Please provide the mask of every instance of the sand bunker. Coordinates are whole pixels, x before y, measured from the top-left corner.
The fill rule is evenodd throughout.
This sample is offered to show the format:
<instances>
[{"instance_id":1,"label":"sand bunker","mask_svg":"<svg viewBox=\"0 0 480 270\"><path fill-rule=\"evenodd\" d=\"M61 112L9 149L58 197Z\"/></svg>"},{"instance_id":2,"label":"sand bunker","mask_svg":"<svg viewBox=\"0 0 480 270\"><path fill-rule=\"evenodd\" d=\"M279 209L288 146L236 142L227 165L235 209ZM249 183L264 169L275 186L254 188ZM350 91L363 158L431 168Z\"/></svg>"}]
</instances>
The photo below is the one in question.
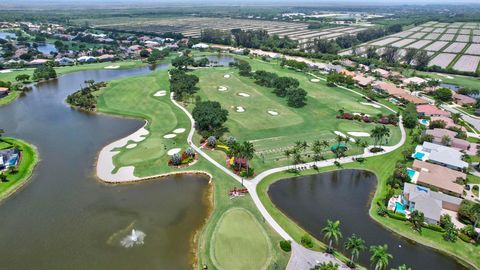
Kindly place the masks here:
<instances>
[{"instance_id":1,"label":"sand bunker","mask_svg":"<svg viewBox=\"0 0 480 270\"><path fill-rule=\"evenodd\" d=\"M312 79L309 81L314 82L318 82L321 80L317 79L313 78L315 79Z\"/></svg>"},{"instance_id":2,"label":"sand bunker","mask_svg":"<svg viewBox=\"0 0 480 270\"><path fill-rule=\"evenodd\" d=\"M232 76L230 74L226 74L225 73L224 78L230 78Z\"/></svg>"},{"instance_id":3,"label":"sand bunker","mask_svg":"<svg viewBox=\"0 0 480 270\"><path fill-rule=\"evenodd\" d=\"M171 156L175 154L180 152L181 150L181 148L172 148L174 149L170 149L167 153L170 157Z\"/></svg>"},{"instance_id":4,"label":"sand bunker","mask_svg":"<svg viewBox=\"0 0 480 270\"><path fill-rule=\"evenodd\" d=\"M241 92L237 94L240 96L245 97L250 97L250 95L246 93Z\"/></svg>"},{"instance_id":5,"label":"sand bunker","mask_svg":"<svg viewBox=\"0 0 480 270\"><path fill-rule=\"evenodd\" d=\"M134 176L134 172L135 168L132 166L127 166L119 168L116 173L112 173L115 168L113 161L113 157L121 151L113 151L113 149L121 148L126 146L130 141L134 141L136 143L143 141L150 132L143 127L134 133L126 137L111 143L103 148L98 156L96 172L98 177L104 181L109 182L119 182L130 181L138 179L138 177Z\"/></svg>"},{"instance_id":6,"label":"sand bunker","mask_svg":"<svg viewBox=\"0 0 480 270\"><path fill-rule=\"evenodd\" d=\"M363 102L360 103L367 106L371 106L377 108L381 108L381 106L373 103Z\"/></svg>"},{"instance_id":7,"label":"sand bunker","mask_svg":"<svg viewBox=\"0 0 480 270\"><path fill-rule=\"evenodd\" d=\"M104 67L104 69L117 69L121 67L117 65L112 65Z\"/></svg>"},{"instance_id":8,"label":"sand bunker","mask_svg":"<svg viewBox=\"0 0 480 270\"><path fill-rule=\"evenodd\" d=\"M163 138L167 138L168 139L173 138L177 136L176 134L167 134L163 136Z\"/></svg>"},{"instance_id":9,"label":"sand bunker","mask_svg":"<svg viewBox=\"0 0 480 270\"><path fill-rule=\"evenodd\" d=\"M128 149L131 149L137 146L137 144L135 143L131 143L133 144L129 144L125 147Z\"/></svg>"},{"instance_id":10,"label":"sand bunker","mask_svg":"<svg viewBox=\"0 0 480 270\"><path fill-rule=\"evenodd\" d=\"M225 86L219 86L218 89L218 91L223 92L228 90L229 89Z\"/></svg>"},{"instance_id":11,"label":"sand bunker","mask_svg":"<svg viewBox=\"0 0 480 270\"><path fill-rule=\"evenodd\" d=\"M236 112L243 113L241 112L245 112L245 109L243 107L239 106L236 107Z\"/></svg>"},{"instance_id":12,"label":"sand bunker","mask_svg":"<svg viewBox=\"0 0 480 270\"><path fill-rule=\"evenodd\" d=\"M159 90L161 91L157 91L154 95L156 97L165 96L166 94L166 90Z\"/></svg>"},{"instance_id":13,"label":"sand bunker","mask_svg":"<svg viewBox=\"0 0 480 270\"><path fill-rule=\"evenodd\" d=\"M6 70L0 70L0 73L10 73L13 71L9 69Z\"/></svg>"},{"instance_id":14,"label":"sand bunker","mask_svg":"<svg viewBox=\"0 0 480 270\"><path fill-rule=\"evenodd\" d=\"M438 73L436 73L436 75L441 76L448 79L454 79L454 77L444 74Z\"/></svg>"},{"instance_id":15,"label":"sand bunker","mask_svg":"<svg viewBox=\"0 0 480 270\"><path fill-rule=\"evenodd\" d=\"M173 132L177 134L179 134L185 132L186 129L184 128L178 128L173 131Z\"/></svg>"},{"instance_id":16,"label":"sand bunker","mask_svg":"<svg viewBox=\"0 0 480 270\"><path fill-rule=\"evenodd\" d=\"M339 131L334 131L335 134L344 138L350 138L348 139L352 142L356 142L355 141L354 139L349 137L343 133Z\"/></svg>"},{"instance_id":17,"label":"sand bunker","mask_svg":"<svg viewBox=\"0 0 480 270\"><path fill-rule=\"evenodd\" d=\"M355 113L352 114L354 115L365 116L369 117L371 115L362 113L355 112Z\"/></svg>"},{"instance_id":18,"label":"sand bunker","mask_svg":"<svg viewBox=\"0 0 480 270\"><path fill-rule=\"evenodd\" d=\"M270 110L268 111L267 112L267 113L273 116L278 116L279 114L279 113L275 111Z\"/></svg>"},{"instance_id":19,"label":"sand bunker","mask_svg":"<svg viewBox=\"0 0 480 270\"><path fill-rule=\"evenodd\" d=\"M348 132L349 135L357 137L370 137L370 134L366 132Z\"/></svg>"}]
</instances>

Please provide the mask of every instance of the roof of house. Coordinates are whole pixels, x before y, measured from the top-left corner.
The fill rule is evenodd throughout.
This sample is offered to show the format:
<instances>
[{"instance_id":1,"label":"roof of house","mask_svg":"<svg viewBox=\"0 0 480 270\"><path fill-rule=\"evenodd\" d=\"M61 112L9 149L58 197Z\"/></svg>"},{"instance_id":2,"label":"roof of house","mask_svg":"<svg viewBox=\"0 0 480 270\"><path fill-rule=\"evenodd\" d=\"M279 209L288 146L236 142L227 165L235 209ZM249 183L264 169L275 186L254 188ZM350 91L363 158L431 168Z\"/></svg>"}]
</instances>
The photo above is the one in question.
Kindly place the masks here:
<instances>
[{"instance_id":1,"label":"roof of house","mask_svg":"<svg viewBox=\"0 0 480 270\"><path fill-rule=\"evenodd\" d=\"M425 217L434 220L439 220L441 213L443 202L452 203L450 204L460 205L462 199L439 192L432 191L428 188L409 183L405 183L403 193L408 195L408 200L415 203L415 209L423 213Z\"/></svg>"},{"instance_id":2,"label":"roof of house","mask_svg":"<svg viewBox=\"0 0 480 270\"><path fill-rule=\"evenodd\" d=\"M404 94L405 92L406 91L398 87L394 84L385 82L377 82L379 83L375 83L374 87L377 89L379 89L389 94L389 95L393 95Z\"/></svg>"},{"instance_id":3,"label":"roof of house","mask_svg":"<svg viewBox=\"0 0 480 270\"><path fill-rule=\"evenodd\" d=\"M452 166L458 168L468 168L468 163L462 160L463 154L459 151L455 149L441 145L428 142L424 142L422 145L422 150L429 153L429 160Z\"/></svg>"},{"instance_id":4,"label":"roof of house","mask_svg":"<svg viewBox=\"0 0 480 270\"><path fill-rule=\"evenodd\" d=\"M453 119L449 118L450 117L438 116L433 116L429 119L432 121L441 120L439 121L444 121L446 124L445 128L453 127L457 127L463 130L467 130L465 128L461 126L454 123Z\"/></svg>"},{"instance_id":5,"label":"roof of house","mask_svg":"<svg viewBox=\"0 0 480 270\"><path fill-rule=\"evenodd\" d=\"M434 128L434 129L427 130L426 129L425 134L433 136L434 138L441 139L445 136L447 136L451 139L455 138L455 137L457 134L458 133L447 129L438 128Z\"/></svg>"},{"instance_id":6,"label":"roof of house","mask_svg":"<svg viewBox=\"0 0 480 270\"><path fill-rule=\"evenodd\" d=\"M463 186L454 182L459 178L465 179L467 174L438 165L418 160L415 160L413 164L413 169L419 172L417 183L426 184L431 186L435 186L441 189L449 191L459 195L463 194Z\"/></svg>"},{"instance_id":7,"label":"roof of house","mask_svg":"<svg viewBox=\"0 0 480 270\"><path fill-rule=\"evenodd\" d=\"M339 73L344 75L347 76L354 77L356 74L354 72L344 69L342 69Z\"/></svg>"},{"instance_id":8,"label":"roof of house","mask_svg":"<svg viewBox=\"0 0 480 270\"><path fill-rule=\"evenodd\" d=\"M418 105L417 108L416 107L418 113L422 113L426 115L435 115L446 116L450 116L450 112L445 111L440 109L435 106L426 104L427 105Z\"/></svg>"},{"instance_id":9,"label":"roof of house","mask_svg":"<svg viewBox=\"0 0 480 270\"><path fill-rule=\"evenodd\" d=\"M417 105L428 104L428 101L418 97L410 94L404 91L405 92L394 95L395 97L404 99L408 101L409 102L413 103Z\"/></svg>"},{"instance_id":10,"label":"roof of house","mask_svg":"<svg viewBox=\"0 0 480 270\"><path fill-rule=\"evenodd\" d=\"M9 88L4 87L0 87L0 92L8 92L9 90Z\"/></svg>"},{"instance_id":11,"label":"roof of house","mask_svg":"<svg viewBox=\"0 0 480 270\"><path fill-rule=\"evenodd\" d=\"M49 61L48 59L35 59L31 61L30 60L29 64L43 64Z\"/></svg>"},{"instance_id":12,"label":"roof of house","mask_svg":"<svg viewBox=\"0 0 480 270\"><path fill-rule=\"evenodd\" d=\"M453 97L457 103L464 104L474 104L476 103L476 99L473 98L465 95L459 94L455 94Z\"/></svg>"},{"instance_id":13,"label":"roof of house","mask_svg":"<svg viewBox=\"0 0 480 270\"><path fill-rule=\"evenodd\" d=\"M365 86L372 83L374 80L375 82L375 78L368 76L364 76L361 74L356 74L353 79L360 85Z\"/></svg>"},{"instance_id":14,"label":"roof of house","mask_svg":"<svg viewBox=\"0 0 480 270\"><path fill-rule=\"evenodd\" d=\"M402 80L403 83L408 84L412 83L415 84L421 84L426 82L426 80L418 77L409 77L411 78L406 78Z\"/></svg>"},{"instance_id":15,"label":"roof of house","mask_svg":"<svg viewBox=\"0 0 480 270\"><path fill-rule=\"evenodd\" d=\"M376 73L380 74L382 76L387 76L391 73L388 71L383 69L377 68L378 69L374 69L373 72Z\"/></svg>"}]
</instances>

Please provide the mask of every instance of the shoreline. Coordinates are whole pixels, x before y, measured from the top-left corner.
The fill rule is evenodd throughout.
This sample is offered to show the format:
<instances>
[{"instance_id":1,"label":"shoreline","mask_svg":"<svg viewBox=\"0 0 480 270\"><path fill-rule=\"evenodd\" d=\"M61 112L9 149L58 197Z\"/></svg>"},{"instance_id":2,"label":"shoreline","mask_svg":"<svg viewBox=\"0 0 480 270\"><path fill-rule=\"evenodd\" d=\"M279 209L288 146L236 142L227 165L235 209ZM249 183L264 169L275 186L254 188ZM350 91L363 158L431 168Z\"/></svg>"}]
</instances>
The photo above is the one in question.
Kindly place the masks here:
<instances>
[{"instance_id":1,"label":"shoreline","mask_svg":"<svg viewBox=\"0 0 480 270\"><path fill-rule=\"evenodd\" d=\"M26 169L27 171L25 176L21 179L17 180L15 184L10 187L0 194L0 205L13 195L20 191L29 183L35 172L37 166L40 161L38 149L35 145L28 143L24 140L10 137L6 137L2 139L13 140L16 142L19 142L22 147L26 147L32 151L32 160L31 164L28 164Z\"/></svg>"}]
</instances>

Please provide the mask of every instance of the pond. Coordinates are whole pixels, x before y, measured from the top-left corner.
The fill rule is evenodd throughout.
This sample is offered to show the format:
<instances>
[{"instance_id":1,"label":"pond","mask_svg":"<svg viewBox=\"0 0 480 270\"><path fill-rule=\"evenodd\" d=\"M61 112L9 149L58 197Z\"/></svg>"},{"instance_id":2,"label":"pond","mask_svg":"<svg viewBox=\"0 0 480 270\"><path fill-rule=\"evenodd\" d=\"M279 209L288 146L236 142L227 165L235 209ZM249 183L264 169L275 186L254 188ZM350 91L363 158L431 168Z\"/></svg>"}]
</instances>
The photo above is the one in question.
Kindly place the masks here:
<instances>
[{"instance_id":1,"label":"pond","mask_svg":"<svg viewBox=\"0 0 480 270\"><path fill-rule=\"evenodd\" d=\"M0 31L0 39L7 39L7 37L14 38L16 38L16 34L15 33L5 32Z\"/></svg>"},{"instance_id":2,"label":"pond","mask_svg":"<svg viewBox=\"0 0 480 270\"><path fill-rule=\"evenodd\" d=\"M151 71L148 67L126 70L107 70L85 71L65 75L56 80L40 83L12 104L0 108L0 127L6 130L6 135L23 139L37 146L41 160L30 182L21 190L0 204L0 269L190 269L193 257L191 250L191 240L193 235L203 224L208 214L209 203L207 199L209 187L208 178L203 176L177 176L135 184L123 185L106 185L99 181L94 174L98 151L112 141L132 133L143 125L142 121L123 119L82 112L72 109L64 103L66 96L80 88L85 80L106 81L121 77L145 74ZM137 234L144 233L144 244L125 248L121 243L131 232L134 228ZM164 65L157 68L168 68Z\"/></svg>"},{"instance_id":3,"label":"pond","mask_svg":"<svg viewBox=\"0 0 480 270\"><path fill-rule=\"evenodd\" d=\"M318 239L323 240L322 230L328 219L334 221L339 219L342 233L345 239L354 233L358 235L365 240L367 246L385 244L389 246L389 251L394 257L393 261L389 264L389 268L405 264L413 269L428 269L443 270L466 269L454 259L439 253L425 246L415 243L390 232L370 218L368 213L371 201L377 184L375 175L371 172L359 170L340 170L309 176L305 176L281 180L271 185L268 192L272 202L288 216L303 228L311 233ZM361 265L369 266L369 251L363 251L360 256ZM344 254L349 255L343 248L343 241L339 242L340 249Z\"/></svg>"},{"instance_id":4,"label":"pond","mask_svg":"<svg viewBox=\"0 0 480 270\"><path fill-rule=\"evenodd\" d=\"M40 44L37 46L37 50L43 54L47 56L52 52L54 53L57 52L57 49L54 44L46 43L44 44Z\"/></svg>"},{"instance_id":5,"label":"pond","mask_svg":"<svg viewBox=\"0 0 480 270\"><path fill-rule=\"evenodd\" d=\"M198 60L202 58L206 58L210 61L210 65L213 66L221 66L228 67L230 62L234 62L235 61L233 57L229 56L221 55L209 55L207 56L195 57L195 60Z\"/></svg>"}]
</instances>

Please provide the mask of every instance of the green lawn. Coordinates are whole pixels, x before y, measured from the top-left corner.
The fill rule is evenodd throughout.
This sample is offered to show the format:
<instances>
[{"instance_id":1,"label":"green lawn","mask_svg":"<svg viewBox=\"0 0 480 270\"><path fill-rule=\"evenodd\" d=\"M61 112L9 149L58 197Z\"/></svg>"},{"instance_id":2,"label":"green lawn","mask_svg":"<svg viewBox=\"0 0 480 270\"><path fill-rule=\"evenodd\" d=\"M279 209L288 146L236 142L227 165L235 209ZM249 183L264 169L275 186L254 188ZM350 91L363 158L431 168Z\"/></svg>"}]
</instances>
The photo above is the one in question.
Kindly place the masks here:
<instances>
[{"instance_id":1,"label":"green lawn","mask_svg":"<svg viewBox=\"0 0 480 270\"><path fill-rule=\"evenodd\" d=\"M289 76L298 79L301 87L308 92L307 106L300 108L288 107L284 98L280 98L273 94L271 89L257 85L251 78L239 76L236 69L227 67L220 67L196 70L192 72L200 78L198 95L204 100L212 100L220 102L229 112L228 120L225 125L230 130L225 136L231 134L240 140L250 140L257 151L251 165L256 168L257 173L266 169L288 164L289 162L284 155L285 150L299 140L311 143L316 139L329 141L332 145L335 141L336 135L333 131L339 131L348 135L348 132L370 132L376 125L354 121L337 119L338 110L343 109L349 112L365 113L370 115L383 114L390 114L391 112L384 108L377 108L361 104L364 100L359 95L337 87L328 87L324 81L316 82L310 82L311 76L304 73L281 67L277 62L265 62L260 60L243 57L242 59L249 61L253 70L264 70L276 73L281 76ZM390 126L391 134L388 144L392 145L400 141L400 133L398 128ZM348 155L361 153L362 149L352 143L349 148ZM371 138L359 137L357 139L372 143ZM237 112L237 106L242 106L246 112ZM270 110L277 112L280 114L276 116L268 114ZM228 91L218 91L221 86L226 87ZM248 97L240 96L239 93L245 93L251 95ZM231 78L224 78L224 74L230 74ZM192 110L195 105L191 104L187 109Z\"/></svg>"},{"instance_id":2,"label":"green lawn","mask_svg":"<svg viewBox=\"0 0 480 270\"><path fill-rule=\"evenodd\" d=\"M416 75L420 75L423 77L429 77L435 79L441 80L444 83L452 84L468 88L477 89L480 87L480 79L476 77L458 75L450 74L443 74L444 76L437 74L441 74L443 73L425 72L416 71ZM413 71L412 70L408 70L404 73L408 75L412 75Z\"/></svg>"},{"instance_id":3,"label":"green lawn","mask_svg":"<svg viewBox=\"0 0 480 270\"><path fill-rule=\"evenodd\" d=\"M198 257L198 270L205 263L213 270L212 248L214 235L221 218L225 212L232 208L248 211L256 224L261 226L263 232L268 238L268 260L266 260L267 269L273 269L276 262L281 269L286 267L290 254L282 251L278 244L281 239L269 225L262 221L261 215L249 196L233 199L229 198L228 191L234 187L239 187L239 183L231 178L202 158L196 163L188 167L178 169L167 166L169 157L165 154L164 145L168 150L172 147L187 148L186 139L190 125L188 119L180 109L173 105L169 99L167 70L160 70L144 76L130 77L113 81L100 93L98 101L99 111L120 116L131 117L148 120L147 128L150 132L146 139L132 149L120 149L120 153L114 157L114 163L117 167L131 165L135 167L134 173L138 176L148 176L176 171L195 170L209 172L213 177L212 183L214 187L212 197L213 210L205 225L198 234L194 246L198 247L197 253ZM162 136L179 127L187 128L185 132L172 139L166 139ZM167 95L163 97L152 97L155 92L161 89L167 90ZM231 223L222 225L223 229L229 230ZM229 260L235 260L235 256L222 258Z\"/></svg>"},{"instance_id":4,"label":"green lawn","mask_svg":"<svg viewBox=\"0 0 480 270\"><path fill-rule=\"evenodd\" d=\"M355 162L342 165L342 169L362 169L371 171L376 175L378 180L377 189L371 203L369 214L375 221L398 234L423 244L440 250L458 258L459 259L475 265L476 269L480 269L480 246L475 246L464 242L459 239L454 243L444 241L441 233L425 229L421 235L413 231L409 225L404 222L379 216L376 212L378 208L377 202L384 198L387 192L387 180L392 174L394 170L396 162L403 159L401 152L413 145L410 135L408 136L407 141L403 146L396 150L387 154L375 157L368 158L362 163ZM273 183L281 179L296 176L290 173L282 172L267 176L257 187L257 191L262 202L269 212L275 219L295 240L299 241L302 235L306 233L303 229L279 210L275 206L268 197L268 187ZM310 175L339 169L338 167L333 166L321 168L317 171L313 170L302 171L299 175ZM317 240L315 243L315 249L323 250L326 245Z\"/></svg>"},{"instance_id":5,"label":"green lawn","mask_svg":"<svg viewBox=\"0 0 480 270\"><path fill-rule=\"evenodd\" d=\"M10 91L8 95L6 97L0 98L0 106L2 106L10 103L17 99L20 96L21 92L19 91Z\"/></svg>"},{"instance_id":6,"label":"green lawn","mask_svg":"<svg viewBox=\"0 0 480 270\"><path fill-rule=\"evenodd\" d=\"M7 182L0 182L0 200L5 199L19 188L24 184L25 184L32 174L35 167L38 161L38 155L37 151L35 147L21 140L12 138L2 138L3 141L0 141L0 149L3 149L17 146L20 149L22 157L18 166L18 172L12 174L8 172L6 174L7 178Z\"/></svg>"},{"instance_id":7,"label":"green lawn","mask_svg":"<svg viewBox=\"0 0 480 270\"><path fill-rule=\"evenodd\" d=\"M217 225L213 236L211 248L213 249L213 261L217 269L243 269L247 270L252 269L266 269L270 260L270 250L268 237L262 227L249 211L241 208L232 208L224 213Z\"/></svg>"}]
</instances>

